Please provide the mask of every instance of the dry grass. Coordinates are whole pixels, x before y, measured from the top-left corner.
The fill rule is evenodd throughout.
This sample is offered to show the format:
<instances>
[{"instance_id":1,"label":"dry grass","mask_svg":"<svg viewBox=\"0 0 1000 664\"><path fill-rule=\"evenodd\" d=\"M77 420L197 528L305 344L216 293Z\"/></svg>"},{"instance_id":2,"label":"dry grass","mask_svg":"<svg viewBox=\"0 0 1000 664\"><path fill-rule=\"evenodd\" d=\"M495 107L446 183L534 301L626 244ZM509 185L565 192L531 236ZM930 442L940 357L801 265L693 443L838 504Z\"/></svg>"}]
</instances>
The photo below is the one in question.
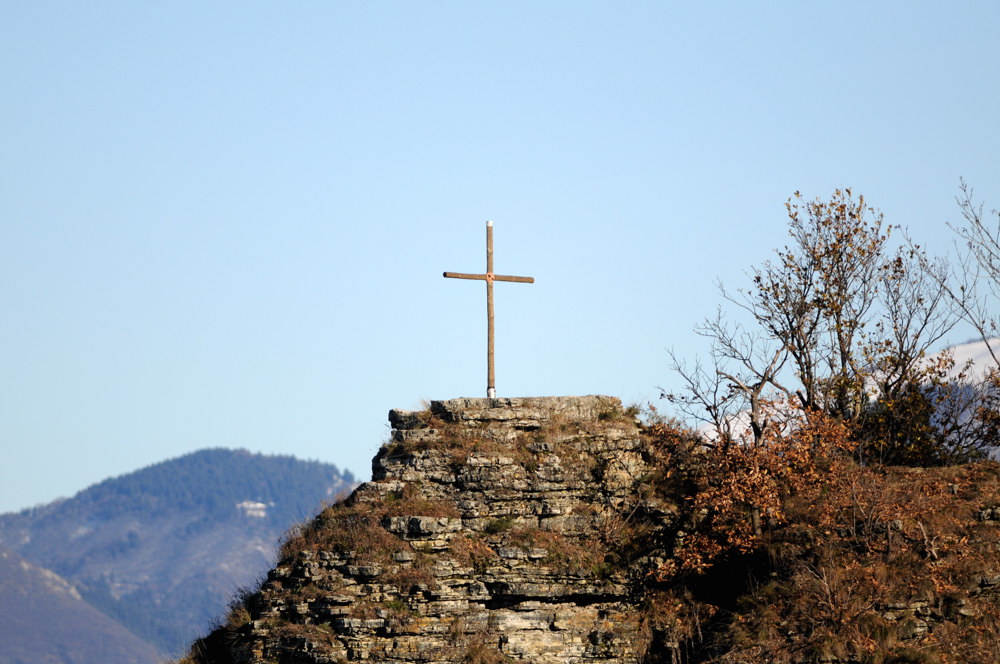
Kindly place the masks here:
<instances>
[{"instance_id":1,"label":"dry grass","mask_svg":"<svg viewBox=\"0 0 1000 664\"><path fill-rule=\"evenodd\" d=\"M464 664L504 664L513 663L515 660L503 654L497 647L481 643L476 643L465 647L458 661Z\"/></svg>"},{"instance_id":2,"label":"dry grass","mask_svg":"<svg viewBox=\"0 0 1000 664\"><path fill-rule=\"evenodd\" d=\"M325 510L310 524L302 528L300 532L283 543L280 553L282 559L290 559L305 551L328 551L340 554L352 554L358 556L360 562L387 563L393 554L410 546L401 539L384 529L381 522L386 513L381 510L373 510L370 505L349 505L342 503Z\"/></svg>"},{"instance_id":3,"label":"dry grass","mask_svg":"<svg viewBox=\"0 0 1000 664\"><path fill-rule=\"evenodd\" d=\"M480 573L490 568L499 558L494 550L478 535L471 534L457 537L451 540L449 549L444 555L465 567Z\"/></svg>"},{"instance_id":4,"label":"dry grass","mask_svg":"<svg viewBox=\"0 0 1000 664\"><path fill-rule=\"evenodd\" d=\"M448 500L427 498L422 494L420 485L416 483L408 483L399 491L388 494L382 502L370 507L386 516L416 516L460 518L461 514L453 501Z\"/></svg>"},{"instance_id":5,"label":"dry grass","mask_svg":"<svg viewBox=\"0 0 1000 664\"><path fill-rule=\"evenodd\" d=\"M545 551L545 558L539 559L541 563L560 572L597 578L606 576L610 569L604 564L607 556L607 552L601 542L595 539L570 537L565 536L560 533L536 528L514 528L501 537L504 544L528 550L539 549Z\"/></svg>"}]
</instances>

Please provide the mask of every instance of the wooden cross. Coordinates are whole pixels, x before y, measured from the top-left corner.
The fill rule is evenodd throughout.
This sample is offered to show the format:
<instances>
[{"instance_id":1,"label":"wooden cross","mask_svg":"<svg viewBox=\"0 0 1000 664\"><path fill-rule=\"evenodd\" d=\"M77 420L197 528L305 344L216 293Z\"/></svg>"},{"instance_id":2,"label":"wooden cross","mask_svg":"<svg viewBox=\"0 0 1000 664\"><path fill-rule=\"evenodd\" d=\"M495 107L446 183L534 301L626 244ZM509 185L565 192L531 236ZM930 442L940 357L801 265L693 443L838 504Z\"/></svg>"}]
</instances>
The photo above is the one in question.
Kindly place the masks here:
<instances>
[{"instance_id":1,"label":"wooden cross","mask_svg":"<svg viewBox=\"0 0 1000 664\"><path fill-rule=\"evenodd\" d=\"M443 276L447 278L486 280L487 290L488 344L487 356L488 362L488 375L487 398L496 398L494 360L494 314L493 281L503 281L523 283L534 283L534 277L525 277L493 274L493 221L487 221L487 265L485 274L472 274L449 272L444 272Z\"/></svg>"}]
</instances>

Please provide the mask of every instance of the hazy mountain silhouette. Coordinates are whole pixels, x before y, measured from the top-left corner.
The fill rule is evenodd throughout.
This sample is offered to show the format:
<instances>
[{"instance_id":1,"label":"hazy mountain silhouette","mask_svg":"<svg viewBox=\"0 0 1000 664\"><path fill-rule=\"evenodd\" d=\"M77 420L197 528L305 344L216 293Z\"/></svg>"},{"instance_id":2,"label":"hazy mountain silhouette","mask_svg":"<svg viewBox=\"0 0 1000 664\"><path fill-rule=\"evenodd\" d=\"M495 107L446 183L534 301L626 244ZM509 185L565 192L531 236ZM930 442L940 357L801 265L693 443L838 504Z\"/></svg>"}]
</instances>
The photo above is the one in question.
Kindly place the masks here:
<instances>
[{"instance_id":1,"label":"hazy mountain silhouette","mask_svg":"<svg viewBox=\"0 0 1000 664\"><path fill-rule=\"evenodd\" d=\"M134 635L119 623L87 603L69 582L50 571L35 565L9 551L0 551L0 649L0 662L7 664L105 664L109 662L144 664L165 659L153 646Z\"/></svg>"}]
</instances>

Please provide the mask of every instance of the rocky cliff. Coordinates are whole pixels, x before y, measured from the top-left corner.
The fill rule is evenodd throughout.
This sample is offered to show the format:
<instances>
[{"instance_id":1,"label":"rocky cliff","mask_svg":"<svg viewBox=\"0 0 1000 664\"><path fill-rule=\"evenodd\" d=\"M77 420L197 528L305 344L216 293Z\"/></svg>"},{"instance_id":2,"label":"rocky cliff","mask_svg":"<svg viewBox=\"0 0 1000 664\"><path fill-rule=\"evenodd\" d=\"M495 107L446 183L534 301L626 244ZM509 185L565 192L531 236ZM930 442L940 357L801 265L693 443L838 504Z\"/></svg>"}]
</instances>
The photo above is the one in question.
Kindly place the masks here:
<instances>
[{"instance_id":1,"label":"rocky cliff","mask_svg":"<svg viewBox=\"0 0 1000 664\"><path fill-rule=\"evenodd\" d=\"M284 546L284 557L257 594L246 597L229 618L229 627L195 645L205 659L257 662L329 662L352 661L407 662L505 661L509 658L540 663L576 661L613 662L636 661L649 640L634 604L640 600L632 568L615 564L611 549L626 510L652 510L669 520L671 505L636 502L635 486L646 471L635 414L624 410L616 398L594 396L567 398L463 399L433 402L425 412L391 411L392 438L373 461L373 479L341 504L329 509Z\"/></svg>"},{"instance_id":2,"label":"rocky cliff","mask_svg":"<svg viewBox=\"0 0 1000 664\"><path fill-rule=\"evenodd\" d=\"M712 458L738 458L755 475L753 452L736 449L727 457L714 457L683 432L656 439L614 397L463 399L435 402L421 412L391 411L392 436L373 461L373 480L302 528L284 544L278 563L258 589L236 598L224 623L192 647L188 664L312 664L361 661L400 664L530 662L542 664L598 662L749 662L886 664L1000 661L1000 466L992 462L940 469L859 468L847 457L815 462L816 481L784 488L782 514L728 512L690 500L693 492L716 491L729 472L712 472ZM698 543L721 546L750 522L759 525L757 535L682 573Z\"/></svg>"}]
</instances>

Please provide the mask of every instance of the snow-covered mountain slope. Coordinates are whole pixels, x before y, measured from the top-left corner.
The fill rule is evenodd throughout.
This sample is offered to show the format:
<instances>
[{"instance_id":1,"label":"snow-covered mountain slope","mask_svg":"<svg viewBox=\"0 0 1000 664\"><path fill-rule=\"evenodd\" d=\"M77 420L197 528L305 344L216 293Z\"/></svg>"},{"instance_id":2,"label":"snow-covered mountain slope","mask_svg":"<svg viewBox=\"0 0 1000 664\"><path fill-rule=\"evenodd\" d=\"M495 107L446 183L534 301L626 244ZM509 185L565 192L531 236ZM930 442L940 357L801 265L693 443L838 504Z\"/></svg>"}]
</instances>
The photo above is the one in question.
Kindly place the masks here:
<instances>
[{"instance_id":1,"label":"snow-covered mountain slope","mask_svg":"<svg viewBox=\"0 0 1000 664\"><path fill-rule=\"evenodd\" d=\"M974 340L945 349L950 351L955 362L954 367L950 373L951 377L957 376L965 367L969 366L968 378L973 381L981 378L988 371L998 365L991 351L996 354L996 358L1000 361L1000 338L992 338L988 343L982 340Z\"/></svg>"}]
</instances>

